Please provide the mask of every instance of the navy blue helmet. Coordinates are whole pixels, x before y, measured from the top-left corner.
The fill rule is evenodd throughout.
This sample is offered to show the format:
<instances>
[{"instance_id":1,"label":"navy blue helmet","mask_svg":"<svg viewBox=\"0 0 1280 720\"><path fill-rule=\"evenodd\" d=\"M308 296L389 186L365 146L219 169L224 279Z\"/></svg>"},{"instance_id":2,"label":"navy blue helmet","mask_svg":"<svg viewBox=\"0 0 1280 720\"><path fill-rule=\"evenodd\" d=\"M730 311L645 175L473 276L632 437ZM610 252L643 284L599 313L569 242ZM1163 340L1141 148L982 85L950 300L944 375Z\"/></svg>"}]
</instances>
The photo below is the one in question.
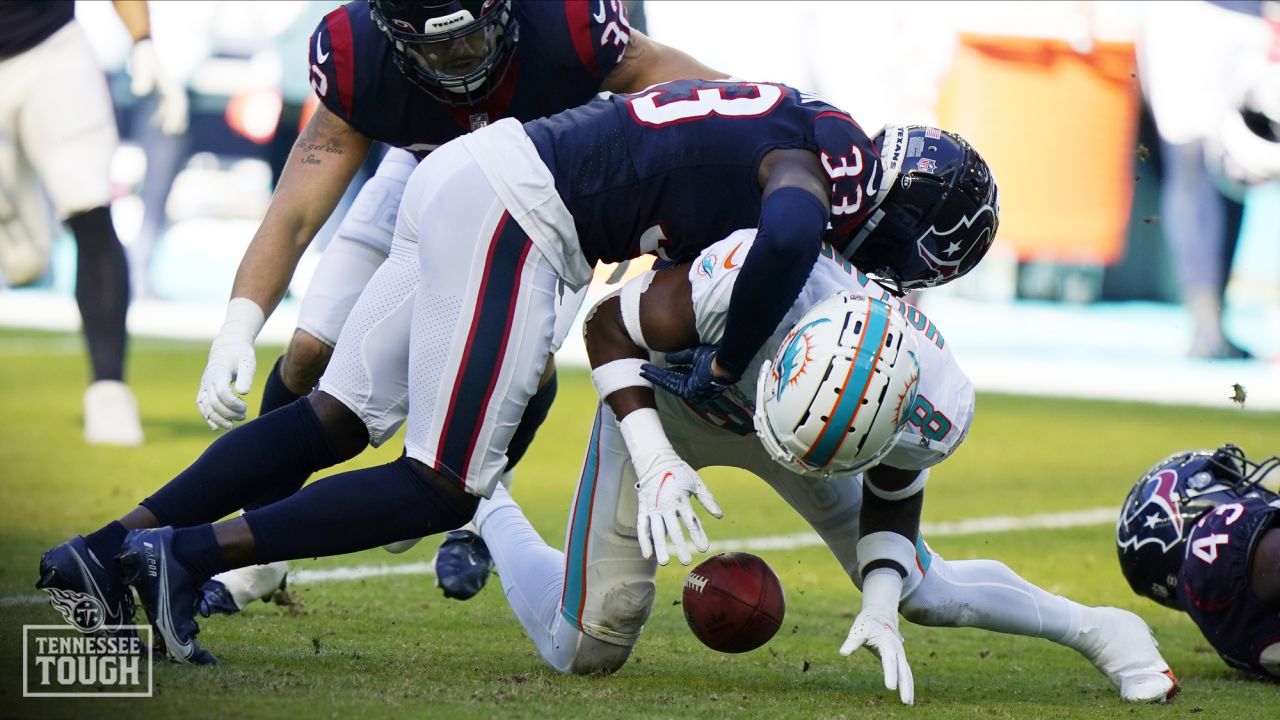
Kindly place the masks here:
<instances>
[{"instance_id":1,"label":"navy blue helmet","mask_svg":"<svg viewBox=\"0 0 1280 720\"><path fill-rule=\"evenodd\" d=\"M518 26L509 0L369 0L372 18L381 31L391 40L394 62L408 78L436 100L451 106L472 105L485 99L501 81L509 67L518 38Z\"/></svg>"},{"instance_id":2,"label":"navy blue helmet","mask_svg":"<svg viewBox=\"0 0 1280 720\"><path fill-rule=\"evenodd\" d=\"M999 201L997 187L989 167L969 143L956 134L926 125L888 126L873 139L880 152L881 177L877 179L874 210L842 253L858 268L897 293L943 284L964 275L977 265L992 244L999 224Z\"/></svg>"},{"instance_id":3,"label":"navy blue helmet","mask_svg":"<svg viewBox=\"0 0 1280 720\"><path fill-rule=\"evenodd\" d=\"M1132 488L1123 504L1117 524L1116 539L1121 570L1134 592L1174 609L1180 609L1176 591L1178 575L1186 555L1186 539L1194 523L1203 515L1221 505L1252 497L1270 500L1280 497L1260 485L1263 477L1280 466L1280 457L1272 457L1260 463L1250 462L1239 447L1228 444L1216 450L1188 450L1171 455L1150 468Z\"/></svg>"}]
</instances>

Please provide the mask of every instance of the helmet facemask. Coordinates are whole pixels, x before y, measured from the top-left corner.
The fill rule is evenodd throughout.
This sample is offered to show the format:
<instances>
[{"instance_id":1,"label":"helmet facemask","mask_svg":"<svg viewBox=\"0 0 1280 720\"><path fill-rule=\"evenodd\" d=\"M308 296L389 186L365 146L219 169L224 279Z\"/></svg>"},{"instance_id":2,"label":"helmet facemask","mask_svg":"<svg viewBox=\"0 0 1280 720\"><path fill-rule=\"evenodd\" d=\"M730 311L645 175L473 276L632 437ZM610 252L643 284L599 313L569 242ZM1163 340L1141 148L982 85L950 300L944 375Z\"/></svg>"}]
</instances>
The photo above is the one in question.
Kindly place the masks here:
<instances>
[{"instance_id":1,"label":"helmet facemask","mask_svg":"<svg viewBox=\"0 0 1280 720\"><path fill-rule=\"evenodd\" d=\"M509 0L489 0L481 5L477 2L412 3L371 0L372 16L378 26L392 42L393 59L404 75L434 99L451 106L473 105L487 98L504 77L514 52L518 31Z\"/></svg>"}]
</instances>

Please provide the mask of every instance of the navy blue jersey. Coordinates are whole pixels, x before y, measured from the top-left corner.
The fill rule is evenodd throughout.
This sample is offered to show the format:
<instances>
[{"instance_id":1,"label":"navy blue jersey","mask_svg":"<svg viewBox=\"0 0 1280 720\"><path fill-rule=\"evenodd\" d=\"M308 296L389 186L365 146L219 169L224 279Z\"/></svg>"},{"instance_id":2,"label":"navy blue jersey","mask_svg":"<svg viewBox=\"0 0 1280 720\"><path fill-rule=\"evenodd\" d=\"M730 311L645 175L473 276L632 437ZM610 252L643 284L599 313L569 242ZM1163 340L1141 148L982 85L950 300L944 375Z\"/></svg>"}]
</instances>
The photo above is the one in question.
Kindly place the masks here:
<instances>
[{"instance_id":1,"label":"navy blue jersey","mask_svg":"<svg viewBox=\"0 0 1280 720\"><path fill-rule=\"evenodd\" d=\"M0 58L7 58L25 51L39 44L52 35L72 20L74 16L74 2L70 0L11 0L0 7L3 19L0 23Z\"/></svg>"},{"instance_id":2,"label":"navy blue jersey","mask_svg":"<svg viewBox=\"0 0 1280 720\"><path fill-rule=\"evenodd\" d=\"M601 81L622 59L631 30L617 0L589 4L583 0L516 1L513 8L519 35L511 67L489 97L474 107L449 107L434 100L403 75L392 58L390 42L374 23L366 0L356 0L331 11L319 24L310 42L311 84L325 107L370 139L409 150L419 157L454 138L507 116L526 121L552 114L588 101L598 92Z\"/></svg>"},{"instance_id":3,"label":"navy blue jersey","mask_svg":"<svg viewBox=\"0 0 1280 720\"><path fill-rule=\"evenodd\" d=\"M1230 666L1275 679L1280 679L1280 609L1263 607L1251 588L1251 572L1254 550L1259 539L1270 528L1280 527L1280 500L1272 504L1251 497L1240 502L1221 505L1201 518L1188 533L1186 559L1180 572L1178 589L1182 604L1210 643Z\"/></svg>"},{"instance_id":4,"label":"navy blue jersey","mask_svg":"<svg viewBox=\"0 0 1280 720\"><path fill-rule=\"evenodd\" d=\"M758 168L765 154L774 149L807 149L817 154L832 183L831 230L827 239L840 248L871 209L866 186L880 164L873 142L847 114L817 98L780 84L682 80L658 85L639 93L616 95L525 125L526 131L555 179L557 189L574 218L582 248L589 261L619 261L652 252L667 260L692 260L704 248L738 229L757 226L762 208Z\"/></svg>"}]
</instances>

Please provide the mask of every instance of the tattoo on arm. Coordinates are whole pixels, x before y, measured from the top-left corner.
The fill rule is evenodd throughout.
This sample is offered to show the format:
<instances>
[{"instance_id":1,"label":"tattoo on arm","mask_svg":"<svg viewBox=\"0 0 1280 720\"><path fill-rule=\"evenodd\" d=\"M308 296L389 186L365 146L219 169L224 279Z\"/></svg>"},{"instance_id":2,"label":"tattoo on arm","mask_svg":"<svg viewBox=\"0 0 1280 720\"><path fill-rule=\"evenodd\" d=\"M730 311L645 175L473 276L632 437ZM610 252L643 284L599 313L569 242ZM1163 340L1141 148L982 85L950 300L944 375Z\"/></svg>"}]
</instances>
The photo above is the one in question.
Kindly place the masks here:
<instances>
[{"instance_id":1,"label":"tattoo on arm","mask_svg":"<svg viewBox=\"0 0 1280 720\"><path fill-rule=\"evenodd\" d=\"M307 125L295 143L294 150L298 155L300 164L307 165L321 165L325 156L341 156L346 153L342 142L348 140L346 136L355 131L351 127L339 118L321 107Z\"/></svg>"}]
</instances>

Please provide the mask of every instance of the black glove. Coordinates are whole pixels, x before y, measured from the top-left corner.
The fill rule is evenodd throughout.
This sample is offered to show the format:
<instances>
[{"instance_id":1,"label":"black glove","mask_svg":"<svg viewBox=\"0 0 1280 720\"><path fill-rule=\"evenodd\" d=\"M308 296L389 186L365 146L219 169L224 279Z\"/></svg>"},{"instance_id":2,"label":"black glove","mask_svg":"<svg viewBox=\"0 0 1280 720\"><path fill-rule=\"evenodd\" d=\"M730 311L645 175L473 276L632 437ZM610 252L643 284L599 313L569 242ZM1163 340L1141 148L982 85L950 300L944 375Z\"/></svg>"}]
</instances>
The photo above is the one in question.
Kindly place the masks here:
<instances>
[{"instance_id":1,"label":"black glove","mask_svg":"<svg viewBox=\"0 0 1280 720\"><path fill-rule=\"evenodd\" d=\"M715 376L711 366L717 350L716 345L701 345L666 355L668 367L664 368L651 364L643 364L640 375L655 385L693 404L703 403L717 396L725 389L734 384L735 380Z\"/></svg>"}]
</instances>

